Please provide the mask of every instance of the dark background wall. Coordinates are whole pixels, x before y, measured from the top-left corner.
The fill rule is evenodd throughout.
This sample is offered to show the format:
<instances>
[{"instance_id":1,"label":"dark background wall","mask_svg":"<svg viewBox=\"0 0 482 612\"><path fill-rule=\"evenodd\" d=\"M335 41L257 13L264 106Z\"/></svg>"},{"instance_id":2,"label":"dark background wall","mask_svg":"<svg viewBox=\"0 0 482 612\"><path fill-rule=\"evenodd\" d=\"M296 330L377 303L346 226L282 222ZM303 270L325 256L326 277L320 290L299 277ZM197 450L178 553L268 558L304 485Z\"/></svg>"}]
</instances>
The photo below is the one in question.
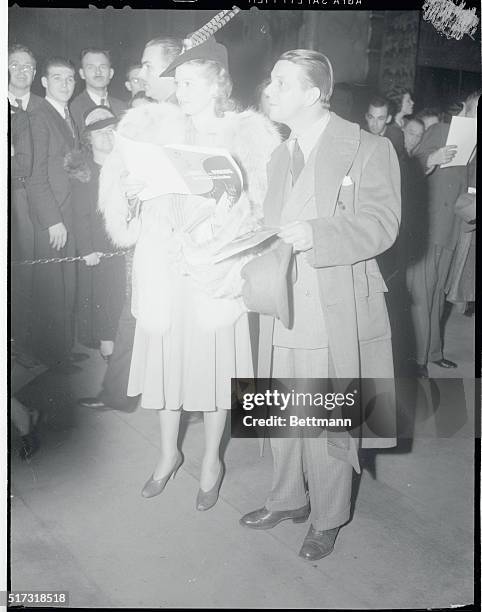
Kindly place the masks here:
<instances>
[{"instance_id":1,"label":"dark background wall","mask_svg":"<svg viewBox=\"0 0 482 612\"><path fill-rule=\"evenodd\" d=\"M32 49L40 65L50 55L60 55L70 58L77 66L79 54L82 48L92 46L107 48L111 51L115 73L111 86L113 95L128 98L123 84L125 71L129 64L139 61L145 44L150 39L160 35L184 37L208 21L218 11L210 11L115 9L111 8L99 9L92 7L85 9L58 9L11 7L9 11L9 41L25 44ZM267 72L275 54L297 46L298 31L302 20L301 12L285 11L270 11L269 20L262 11L243 11L216 35L217 40L228 47L231 73L235 84L235 93L242 99L248 97ZM43 94L38 73L33 87L36 93ZM77 82L77 89L82 89L82 82Z\"/></svg>"},{"instance_id":2,"label":"dark background wall","mask_svg":"<svg viewBox=\"0 0 482 612\"><path fill-rule=\"evenodd\" d=\"M276 57L285 50L303 46L324 51L333 61L337 83L333 101L335 110L348 118L357 120L363 116L367 97L374 90L386 90L397 84L408 86L415 91L416 110L427 105L446 106L454 99L480 86L480 26L473 39L466 36L460 41L448 40L436 32L432 25L422 20L420 11L263 11L253 9L240 13L215 36L227 46L234 85L234 94L244 105L255 102L255 88L268 74ZM89 46L107 47L112 52L115 75L111 85L112 94L128 99L124 85L124 74L128 65L139 60L145 43L151 38L162 34L184 37L214 16L216 11L156 10L97 8L73 9L23 8L14 6L9 9L9 41L25 44L33 50L40 65L50 55L68 56L77 66L80 49ZM44 94L38 73L33 88L36 93ZM83 83L79 78L76 90L81 91Z\"/></svg>"}]
</instances>

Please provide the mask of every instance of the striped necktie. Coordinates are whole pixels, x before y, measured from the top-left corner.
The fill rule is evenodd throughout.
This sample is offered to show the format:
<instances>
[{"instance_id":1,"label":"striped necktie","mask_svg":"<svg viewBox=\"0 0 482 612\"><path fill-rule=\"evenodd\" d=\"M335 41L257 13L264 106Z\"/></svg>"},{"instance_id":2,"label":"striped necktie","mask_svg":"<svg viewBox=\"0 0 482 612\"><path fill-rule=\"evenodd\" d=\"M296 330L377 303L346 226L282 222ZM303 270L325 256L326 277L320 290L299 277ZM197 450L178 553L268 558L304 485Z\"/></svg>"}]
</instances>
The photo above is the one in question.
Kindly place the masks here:
<instances>
[{"instance_id":1,"label":"striped necktie","mask_svg":"<svg viewBox=\"0 0 482 612\"><path fill-rule=\"evenodd\" d=\"M303 153L299 144L298 139L295 139L291 157L291 165L292 181L292 185L294 185L298 178L305 165L305 161Z\"/></svg>"},{"instance_id":2,"label":"striped necktie","mask_svg":"<svg viewBox=\"0 0 482 612\"><path fill-rule=\"evenodd\" d=\"M65 120L68 125L74 139L75 139L75 129L74 124L68 107L67 104L64 108L64 110Z\"/></svg>"}]
</instances>

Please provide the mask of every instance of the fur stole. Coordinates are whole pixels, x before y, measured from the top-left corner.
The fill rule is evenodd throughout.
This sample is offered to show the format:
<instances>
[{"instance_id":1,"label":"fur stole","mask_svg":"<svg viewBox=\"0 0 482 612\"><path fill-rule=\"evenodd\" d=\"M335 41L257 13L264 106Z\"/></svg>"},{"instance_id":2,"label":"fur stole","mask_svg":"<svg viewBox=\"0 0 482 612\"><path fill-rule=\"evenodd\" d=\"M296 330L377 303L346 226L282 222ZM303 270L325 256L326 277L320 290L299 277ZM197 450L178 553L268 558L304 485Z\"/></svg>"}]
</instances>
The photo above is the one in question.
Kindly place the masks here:
<instances>
[{"instance_id":1,"label":"fur stole","mask_svg":"<svg viewBox=\"0 0 482 612\"><path fill-rule=\"evenodd\" d=\"M259 219L263 216L262 206L267 186L266 166L273 151L281 141L280 135L272 122L254 110L247 110L240 113L230 112L225 114L221 123L218 146L228 149L239 164L242 171L246 191L251 204L253 216ZM189 136L192 129L190 119L183 114L179 107L169 103L143 105L128 111L119 123L117 130L121 135L138 141L159 144L184 144L189 142ZM113 150L104 164L100 175L99 208L104 217L107 232L116 246L125 247L133 245L137 240L140 228L139 220L135 218L128 223L128 204L122 184L121 175L126 172L118 149L115 145Z\"/></svg>"}]
</instances>

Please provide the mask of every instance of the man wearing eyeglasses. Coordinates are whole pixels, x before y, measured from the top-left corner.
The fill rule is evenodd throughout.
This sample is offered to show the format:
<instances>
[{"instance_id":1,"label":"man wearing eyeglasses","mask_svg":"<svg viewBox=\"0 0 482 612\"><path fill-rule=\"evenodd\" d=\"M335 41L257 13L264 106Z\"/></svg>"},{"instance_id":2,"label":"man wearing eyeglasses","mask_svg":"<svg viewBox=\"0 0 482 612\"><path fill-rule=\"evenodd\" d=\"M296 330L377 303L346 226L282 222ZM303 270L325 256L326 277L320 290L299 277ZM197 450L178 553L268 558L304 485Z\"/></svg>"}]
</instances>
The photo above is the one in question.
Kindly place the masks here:
<instances>
[{"instance_id":1,"label":"man wearing eyeglasses","mask_svg":"<svg viewBox=\"0 0 482 612\"><path fill-rule=\"evenodd\" d=\"M24 46L16 44L9 47L8 58L8 98L10 111L11 156L10 175L10 216L11 256L13 260L33 259L34 247L34 233L29 211L25 182L31 174L32 166L32 143L29 116L27 111L33 111L43 100L30 91L36 70L36 60L31 50ZM32 306L32 266L17 266L12 274L12 302L11 315L13 346L17 361L28 368L36 364L31 356L30 337Z\"/></svg>"},{"instance_id":2,"label":"man wearing eyeglasses","mask_svg":"<svg viewBox=\"0 0 482 612\"><path fill-rule=\"evenodd\" d=\"M32 111L41 102L42 98L32 93L31 88L36 72L36 60L33 54L27 47L16 44L9 47L8 60L9 83L8 86L8 98L11 105L25 111Z\"/></svg>"},{"instance_id":3,"label":"man wearing eyeglasses","mask_svg":"<svg viewBox=\"0 0 482 612\"><path fill-rule=\"evenodd\" d=\"M95 48L88 48L81 51L80 58L81 65L79 72L81 79L85 81L86 86L83 92L74 98L70 106L70 110L75 123L80 133L85 126L85 115L97 106L107 106L119 118L127 108L126 103L110 95L108 91L108 87L114 75L114 70L111 65L110 55L109 51Z\"/></svg>"}]
</instances>

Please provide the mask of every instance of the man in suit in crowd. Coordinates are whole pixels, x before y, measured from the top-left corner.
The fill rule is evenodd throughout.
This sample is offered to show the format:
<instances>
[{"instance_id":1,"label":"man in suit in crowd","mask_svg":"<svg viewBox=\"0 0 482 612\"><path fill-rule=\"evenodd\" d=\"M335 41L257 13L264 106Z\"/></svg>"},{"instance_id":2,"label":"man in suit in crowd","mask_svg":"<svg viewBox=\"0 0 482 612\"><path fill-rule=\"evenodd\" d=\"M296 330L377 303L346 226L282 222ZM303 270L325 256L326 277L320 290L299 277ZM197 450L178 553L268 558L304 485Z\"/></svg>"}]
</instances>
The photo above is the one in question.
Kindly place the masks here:
<instances>
[{"instance_id":1,"label":"man in suit in crowd","mask_svg":"<svg viewBox=\"0 0 482 612\"><path fill-rule=\"evenodd\" d=\"M32 142L29 117L27 111L32 111L40 104L42 99L31 92L31 87L36 71L36 60L31 50L24 46L16 44L11 46L8 53L8 71L9 75L8 94L11 123L11 186L10 195L12 260L32 259L34 252L34 233L29 211L25 181L30 176L32 168ZM36 361L32 359L30 342L32 307L32 266L16 266L11 276L12 282L12 306L11 311L12 333L17 361L28 367L33 366Z\"/></svg>"},{"instance_id":2,"label":"man in suit in crowd","mask_svg":"<svg viewBox=\"0 0 482 612\"><path fill-rule=\"evenodd\" d=\"M416 344L414 359L418 375L422 377L428 377L427 364L430 361L443 368L457 368L456 363L444 357L441 325L445 304L447 280L460 229L460 220L455 213L455 203L460 194L467 190L467 168L463 166L440 167L445 163L450 162L456 154L456 146L446 146L450 123L437 122L429 127L415 153L427 175L428 219L428 236L425 254L412 269L409 281L413 300L412 313ZM477 110L477 98L469 96L460 114L464 116L475 117Z\"/></svg>"},{"instance_id":3,"label":"man in suit in crowd","mask_svg":"<svg viewBox=\"0 0 482 612\"><path fill-rule=\"evenodd\" d=\"M110 55L109 51L95 48L88 48L81 51L80 60L81 65L79 72L81 79L85 81L85 90L73 99L70 108L74 120L80 133L85 126L85 115L96 106L108 106L116 116L120 117L127 108L126 103L110 95L108 91L108 87L114 75L114 71L111 65Z\"/></svg>"},{"instance_id":4,"label":"man in suit in crowd","mask_svg":"<svg viewBox=\"0 0 482 612\"><path fill-rule=\"evenodd\" d=\"M70 180L64 168L64 156L77 146L77 133L67 106L75 88L75 68L70 61L62 58L53 58L46 61L41 82L47 94L30 116L33 147L33 162L32 173L27 182L27 190L33 225L35 245L34 258L47 258L71 256L75 255L75 246L71 231L72 218ZM75 264L70 262L56 263L35 266L33 274L33 301L35 308L32 333L33 349L40 360L51 367L60 367L67 370L71 369L73 337L73 313L75 290Z\"/></svg>"},{"instance_id":5,"label":"man in suit in crowd","mask_svg":"<svg viewBox=\"0 0 482 612\"><path fill-rule=\"evenodd\" d=\"M79 399L80 406L98 409L108 409L129 410L133 408L137 402L136 398L127 397L127 387L130 368L136 321L131 312L130 274L128 276L126 298L119 322L118 330L114 343L114 350L111 356L103 382L101 392L95 397L87 397ZM142 56L142 69L137 76L144 83L147 95L160 102L166 100L175 92L174 78L160 76L182 49L181 40L157 38L147 43ZM116 244L122 247L124 242L130 244L131 240L127 240L127 224L125 228L126 235L120 234L112 237ZM131 256L127 256L127 271L131 268ZM135 198L135 192L130 193L128 184L124 189ZM121 176L118 183L122 183Z\"/></svg>"},{"instance_id":6,"label":"man in suit in crowd","mask_svg":"<svg viewBox=\"0 0 482 612\"><path fill-rule=\"evenodd\" d=\"M139 73L140 73L143 67L139 64L132 64L126 72L126 78L125 85L126 89L130 92L131 100L135 95L141 91L145 91L146 84L144 80L139 77Z\"/></svg>"},{"instance_id":7,"label":"man in suit in crowd","mask_svg":"<svg viewBox=\"0 0 482 612\"><path fill-rule=\"evenodd\" d=\"M268 167L268 190L264 205L265 221L268 226L281 226L279 237L294 248L291 288L292 317L289 329L273 317L263 316L260 322L259 378L317 379L321 385L326 378L393 378L391 334L384 296L386 288L374 258L391 246L397 235L400 218L400 180L398 160L393 147L387 139L375 137L328 110L333 84L333 72L328 58L315 51L301 49L284 53L273 68L267 92L270 118L291 127L291 137L274 151ZM334 436L325 430L317 437L271 438L274 470L272 488L264 507L242 516L241 525L255 529L270 529L287 518L302 523L311 514L311 525L299 553L305 560L316 560L330 554L340 527L349 520L353 468L359 472L358 439L345 432ZM395 439L362 439L363 447L395 446ZM383 406L383 415L393 419L393 402ZM304 482L305 475L308 483L309 501Z\"/></svg>"},{"instance_id":8,"label":"man in suit in crowd","mask_svg":"<svg viewBox=\"0 0 482 612\"><path fill-rule=\"evenodd\" d=\"M396 124L392 123L392 115L390 111L390 102L385 98L381 96L373 96L369 101L368 108L365 117L367 127L369 132L377 136L385 136L391 141L397 153L399 160L403 157L405 152L404 145L403 134L401 130Z\"/></svg>"}]
</instances>

